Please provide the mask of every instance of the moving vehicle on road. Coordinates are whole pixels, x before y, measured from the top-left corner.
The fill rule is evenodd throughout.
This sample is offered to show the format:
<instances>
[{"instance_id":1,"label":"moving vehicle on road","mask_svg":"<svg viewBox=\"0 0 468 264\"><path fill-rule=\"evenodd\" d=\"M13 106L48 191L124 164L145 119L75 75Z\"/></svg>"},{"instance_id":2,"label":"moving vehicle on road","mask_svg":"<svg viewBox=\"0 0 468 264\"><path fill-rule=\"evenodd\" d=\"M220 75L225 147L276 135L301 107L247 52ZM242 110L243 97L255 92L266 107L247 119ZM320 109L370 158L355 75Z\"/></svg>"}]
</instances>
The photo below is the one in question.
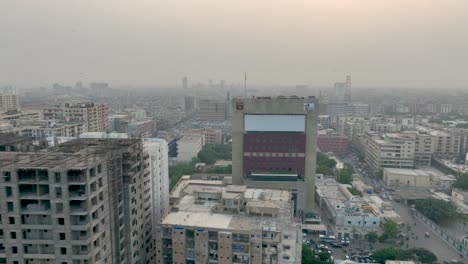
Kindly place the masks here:
<instances>
[{"instance_id":1,"label":"moving vehicle on road","mask_svg":"<svg viewBox=\"0 0 468 264\"><path fill-rule=\"evenodd\" d=\"M335 236L331 236L319 235L319 240L322 242L332 243L333 242L337 239L336 238Z\"/></svg>"},{"instance_id":2,"label":"moving vehicle on road","mask_svg":"<svg viewBox=\"0 0 468 264\"><path fill-rule=\"evenodd\" d=\"M425 232L425 237L428 238L429 237L429 233L427 232Z\"/></svg>"}]
</instances>

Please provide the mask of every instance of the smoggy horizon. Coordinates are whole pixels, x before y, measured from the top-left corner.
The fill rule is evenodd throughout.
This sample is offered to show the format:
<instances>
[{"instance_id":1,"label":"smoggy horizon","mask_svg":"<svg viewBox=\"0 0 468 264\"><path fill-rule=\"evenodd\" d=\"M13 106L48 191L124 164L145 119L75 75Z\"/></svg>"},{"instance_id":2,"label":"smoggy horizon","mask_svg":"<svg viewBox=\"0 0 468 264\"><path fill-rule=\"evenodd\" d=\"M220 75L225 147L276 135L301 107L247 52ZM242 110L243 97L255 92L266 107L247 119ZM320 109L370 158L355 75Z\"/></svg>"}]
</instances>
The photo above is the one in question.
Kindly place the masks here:
<instances>
[{"instance_id":1,"label":"smoggy horizon","mask_svg":"<svg viewBox=\"0 0 468 264\"><path fill-rule=\"evenodd\" d=\"M14 0L0 2L0 28L3 40L0 46L0 84L37 87L58 83L72 85L76 82L107 82L114 86L156 86L179 87L185 75L191 83L225 80L229 83L243 84L243 73L247 72L249 85L259 87L305 85L312 87L329 87L335 82L342 82L347 74L352 75L353 87L464 88L468 82L468 17L464 14L468 7L468 2L459 0L447 1L424 0L404 1L355 0L345 1L332 0L313 3L304 3L285 1L218 1L210 0L188 1L84 1L74 2L49 0L37 1Z\"/></svg>"}]
</instances>

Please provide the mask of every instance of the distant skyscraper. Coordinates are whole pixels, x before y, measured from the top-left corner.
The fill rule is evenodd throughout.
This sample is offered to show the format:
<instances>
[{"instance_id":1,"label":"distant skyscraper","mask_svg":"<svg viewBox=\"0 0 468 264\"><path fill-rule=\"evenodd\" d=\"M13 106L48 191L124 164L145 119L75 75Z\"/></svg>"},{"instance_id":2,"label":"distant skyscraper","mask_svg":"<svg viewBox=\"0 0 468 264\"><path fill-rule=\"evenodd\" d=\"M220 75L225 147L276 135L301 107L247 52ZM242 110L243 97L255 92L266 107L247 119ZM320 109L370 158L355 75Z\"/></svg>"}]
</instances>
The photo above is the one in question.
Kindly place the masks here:
<instances>
[{"instance_id":1,"label":"distant skyscraper","mask_svg":"<svg viewBox=\"0 0 468 264\"><path fill-rule=\"evenodd\" d=\"M188 79L185 75L185 77L183 77L182 81L182 85L183 89L188 89Z\"/></svg>"},{"instance_id":2,"label":"distant skyscraper","mask_svg":"<svg viewBox=\"0 0 468 264\"><path fill-rule=\"evenodd\" d=\"M351 77L352 76L348 75L346 77L346 85L345 90L344 101L349 102L351 101Z\"/></svg>"},{"instance_id":3,"label":"distant skyscraper","mask_svg":"<svg viewBox=\"0 0 468 264\"><path fill-rule=\"evenodd\" d=\"M232 106L232 132L233 148L232 152L233 184L245 185L257 188L287 189L292 191L298 215L306 216L310 212L314 211L316 151L316 141L318 117L318 100L313 97L306 98L296 97L287 98L283 97L275 98L263 97L249 99L233 99Z\"/></svg>"},{"instance_id":4,"label":"distant skyscraper","mask_svg":"<svg viewBox=\"0 0 468 264\"><path fill-rule=\"evenodd\" d=\"M351 100L351 76L347 75L349 76L346 76L346 82L336 82L334 85L332 95L332 100L338 102L350 102Z\"/></svg>"}]
</instances>

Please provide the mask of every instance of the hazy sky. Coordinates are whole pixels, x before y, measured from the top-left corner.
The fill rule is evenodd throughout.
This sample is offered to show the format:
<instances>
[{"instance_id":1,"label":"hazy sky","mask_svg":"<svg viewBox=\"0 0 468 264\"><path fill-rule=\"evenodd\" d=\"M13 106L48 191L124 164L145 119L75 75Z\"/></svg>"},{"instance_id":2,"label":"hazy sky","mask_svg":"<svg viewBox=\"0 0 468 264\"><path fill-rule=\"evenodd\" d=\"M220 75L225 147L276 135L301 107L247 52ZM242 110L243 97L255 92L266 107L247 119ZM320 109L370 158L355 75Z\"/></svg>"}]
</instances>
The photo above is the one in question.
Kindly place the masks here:
<instances>
[{"instance_id":1,"label":"hazy sky","mask_svg":"<svg viewBox=\"0 0 468 264\"><path fill-rule=\"evenodd\" d=\"M182 76L187 75L190 81L223 79L242 83L244 70L248 72L249 82L256 84L290 84L329 85L350 73L356 86L380 85L413 86L449 86L468 87L468 0L462 0L244 0L125 0L0 0L0 84L23 84L46 85L55 82L72 84L78 80L89 81L107 81L113 84L156 84L179 85Z\"/></svg>"}]
</instances>

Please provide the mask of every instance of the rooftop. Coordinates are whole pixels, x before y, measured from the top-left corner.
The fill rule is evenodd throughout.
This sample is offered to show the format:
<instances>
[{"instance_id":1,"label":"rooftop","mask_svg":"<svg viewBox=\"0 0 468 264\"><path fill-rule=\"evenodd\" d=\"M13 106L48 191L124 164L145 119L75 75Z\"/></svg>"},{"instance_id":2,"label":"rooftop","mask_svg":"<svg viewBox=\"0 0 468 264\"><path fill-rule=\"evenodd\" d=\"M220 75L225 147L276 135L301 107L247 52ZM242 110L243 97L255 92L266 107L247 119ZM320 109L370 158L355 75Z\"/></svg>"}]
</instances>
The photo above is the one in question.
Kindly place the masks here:
<instances>
[{"instance_id":1,"label":"rooftop","mask_svg":"<svg viewBox=\"0 0 468 264\"><path fill-rule=\"evenodd\" d=\"M299 227L300 223L293 218L293 208L291 200L291 195L289 191L279 190L249 188L239 185L225 185L221 181L199 180L191 180L189 176L184 176L175 187L171 193L171 198L179 199L173 205L173 211L166 216L162 221L162 225L177 225L181 226L244 231L259 229L263 227L274 228L281 230L290 226ZM239 212L223 211L223 207L226 201L239 201L239 205L246 204L246 209ZM262 217L259 212L266 212ZM269 212L275 212L270 215Z\"/></svg>"},{"instance_id":2,"label":"rooftop","mask_svg":"<svg viewBox=\"0 0 468 264\"><path fill-rule=\"evenodd\" d=\"M387 172L394 174L406 175L415 176L426 177L430 177L430 174L427 172L423 170L409 169L388 168L387 168L385 168L384 171Z\"/></svg>"},{"instance_id":3,"label":"rooftop","mask_svg":"<svg viewBox=\"0 0 468 264\"><path fill-rule=\"evenodd\" d=\"M14 145L22 142L31 140L30 138L13 133L0 133L0 145L4 145L2 146L9 145Z\"/></svg>"}]
</instances>

